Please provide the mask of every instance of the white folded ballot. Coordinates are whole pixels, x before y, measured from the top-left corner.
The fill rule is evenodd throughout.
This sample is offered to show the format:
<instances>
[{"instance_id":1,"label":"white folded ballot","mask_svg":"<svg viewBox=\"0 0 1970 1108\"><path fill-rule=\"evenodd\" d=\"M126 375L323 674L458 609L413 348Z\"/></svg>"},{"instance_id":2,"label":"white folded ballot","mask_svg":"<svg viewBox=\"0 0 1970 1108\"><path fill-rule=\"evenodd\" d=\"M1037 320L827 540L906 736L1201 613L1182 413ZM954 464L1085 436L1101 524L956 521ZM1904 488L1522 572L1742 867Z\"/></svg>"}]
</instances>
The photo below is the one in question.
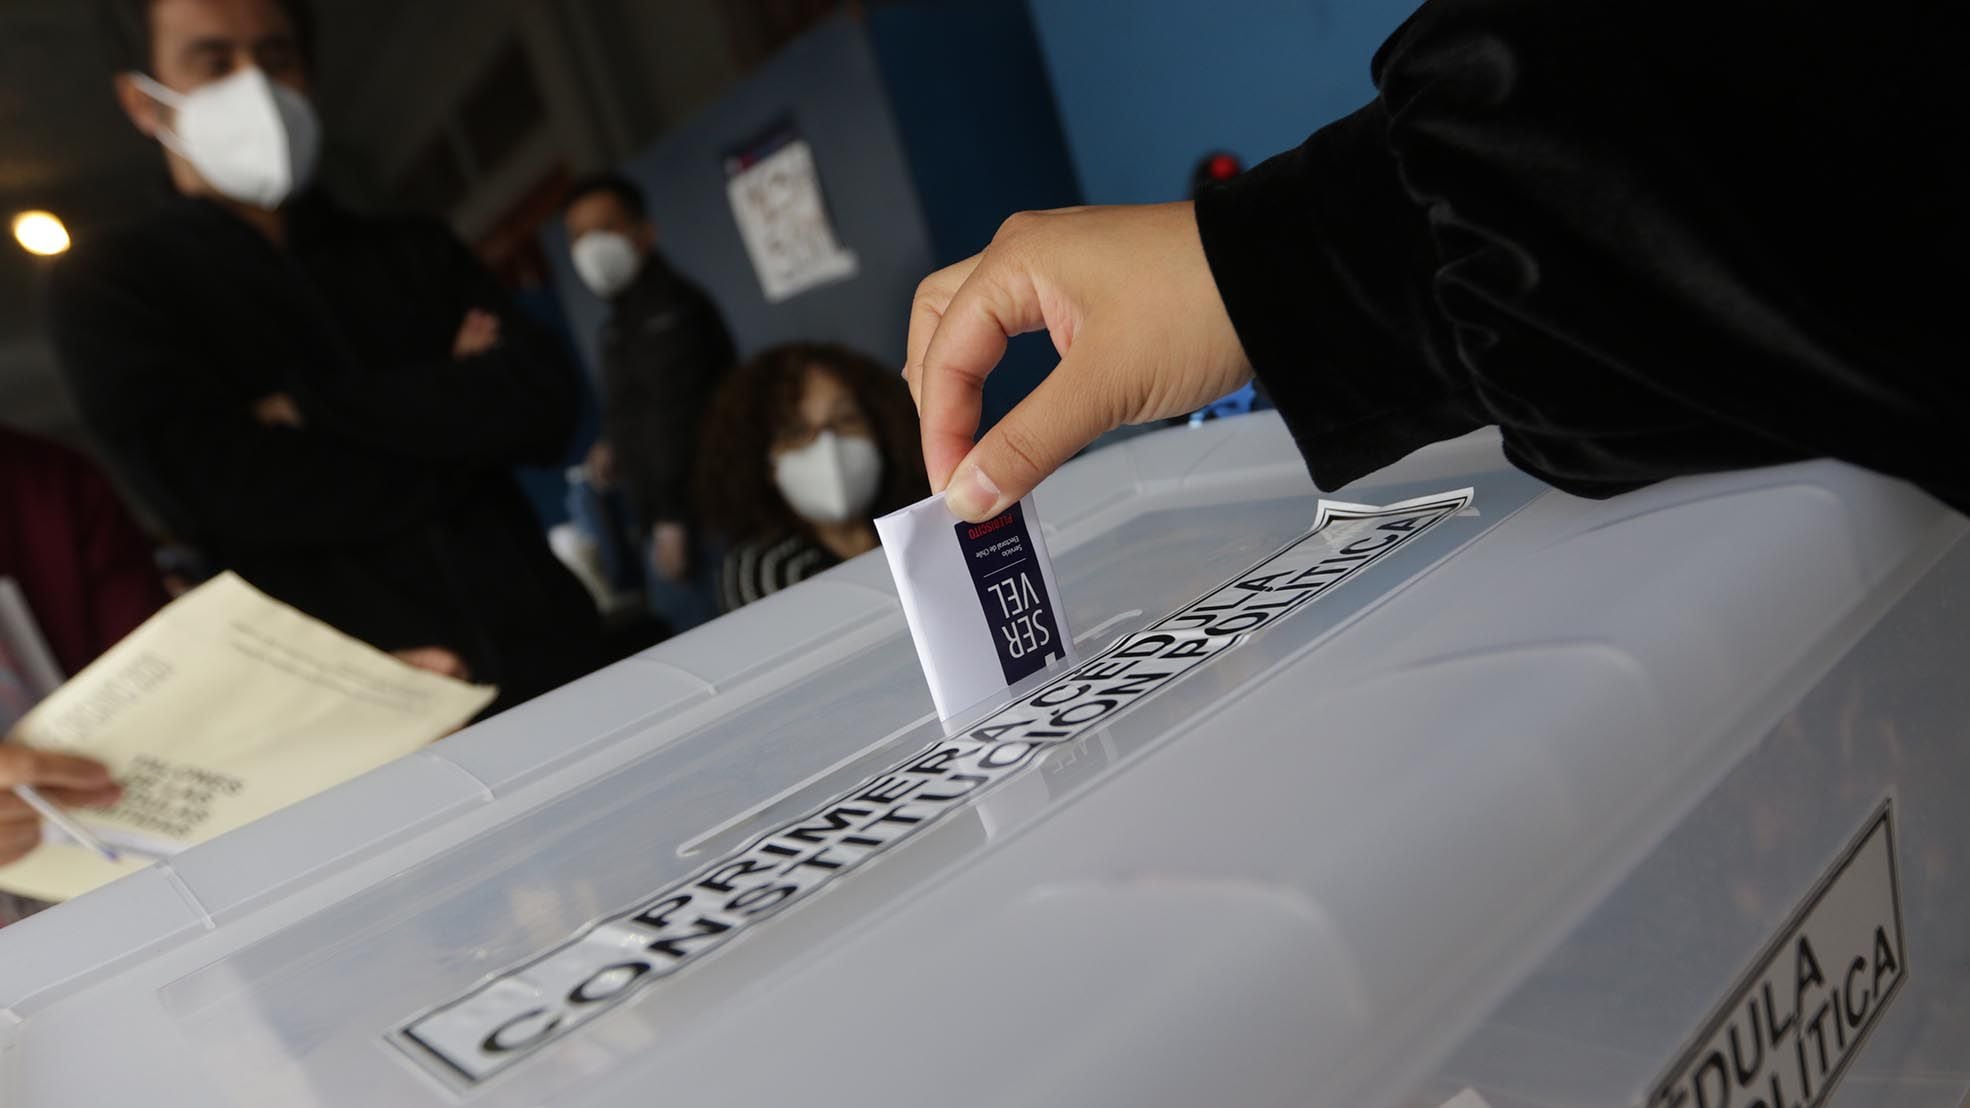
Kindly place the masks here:
<instances>
[{"instance_id":1,"label":"white folded ballot","mask_svg":"<svg viewBox=\"0 0 1970 1108\"><path fill-rule=\"evenodd\" d=\"M72 809L70 815L125 857L112 863L75 844L51 838L18 862L0 867L0 889L42 900L61 901L316 793L418 748L456 729L489 703L497 691L417 669L266 596L228 572L179 598L35 706L15 726L9 740L101 760L124 787L124 797L110 810Z\"/></svg>"},{"instance_id":2,"label":"white folded ballot","mask_svg":"<svg viewBox=\"0 0 1970 1108\"><path fill-rule=\"evenodd\" d=\"M955 516L940 493L875 521L939 717L948 720L977 706L1053 662L1070 658L1073 640L1058 600L1059 590L1030 496L990 520L974 524Z\"/></svg>"}]
</instances>

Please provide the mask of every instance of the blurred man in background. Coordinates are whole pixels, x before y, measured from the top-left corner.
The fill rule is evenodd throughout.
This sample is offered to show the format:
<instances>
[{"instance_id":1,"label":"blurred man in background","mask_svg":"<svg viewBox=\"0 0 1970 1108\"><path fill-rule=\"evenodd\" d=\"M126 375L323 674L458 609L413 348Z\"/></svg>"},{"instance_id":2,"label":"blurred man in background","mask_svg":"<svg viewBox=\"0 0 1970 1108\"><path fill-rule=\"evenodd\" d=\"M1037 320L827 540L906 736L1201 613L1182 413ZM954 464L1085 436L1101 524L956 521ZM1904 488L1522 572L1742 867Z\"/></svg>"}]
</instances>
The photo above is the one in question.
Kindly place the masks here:
<instances>
[{"instance_id":1,"label":"blurred man in background","mask_svg":"<svg viewBox=\"0 0 1970 1108\"><path fill-rule=\"evenodd\" d=\"M309 187L321 140L308 94L312 21L304 0L116 0L108 6L120 62L114 92L134 127L160 144L176 196L145 220L84 242L55 272L52 335L88 426L173 531L271 595L417 664L502 687L496 710L581 675L596 659L595 609L552 554L509 469L520 462L558 462L575 421L579 381L554 344L519 315L495 280L443 226L431 220L358 218Z\"/></svg>"},{"instance_id":2,"label":"blurred man in background","mask_svg":"<svg viewBox=\"0 0 1970 1108\"><path fill-rule=\"evenodd\" d=\"M716 305L704 291L671 268L656 249L656 232L641 191L625 177L605 173L580 180L571 190L565 216L573 263L582 281L611 307L601 338L604 401L603 438L591 458L590 473L599 482L620 484L650 548L652 605L676 633L716 615L715 559L691 510L691 485L703 416L718 385L736 361L735 345Z\"/></svg>"}]
</instances>

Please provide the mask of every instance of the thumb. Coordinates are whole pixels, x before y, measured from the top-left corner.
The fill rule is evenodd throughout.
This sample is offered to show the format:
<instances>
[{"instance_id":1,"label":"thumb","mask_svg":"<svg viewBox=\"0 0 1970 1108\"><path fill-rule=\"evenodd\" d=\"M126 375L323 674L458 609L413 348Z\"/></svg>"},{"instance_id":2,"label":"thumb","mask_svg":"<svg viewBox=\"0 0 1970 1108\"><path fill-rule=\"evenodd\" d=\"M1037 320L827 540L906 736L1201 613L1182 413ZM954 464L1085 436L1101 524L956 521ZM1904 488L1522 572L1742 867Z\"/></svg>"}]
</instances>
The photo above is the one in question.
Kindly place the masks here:
<instances>
[{"instance_id":1,"label":"thumb","mask_svg":"<svg viewBox=\"0 0 1970 1108\"><path fill-rule=\"evenodd\" d=\"M1094 385L1101 379L1079 363L1091 345L1085 334L1056 368L974 446L954 470L946 495L947 507L966 521L979 522L997 515L1032 491L1042 480L1103 433L1120 424L1114 408Z\"/></svg>"},{"instance_id":2,"label":"thumb","mask_svg":"<svg viewBox=\"0 0 1970 1108\"><path fill-rule=\"evenodd\" d=\"M81 789L98 788L112 784L108 768L94 760L29 748L12 743L0 745L0 788L21 784L66 787Z\"/></svg>"}]
</instances>

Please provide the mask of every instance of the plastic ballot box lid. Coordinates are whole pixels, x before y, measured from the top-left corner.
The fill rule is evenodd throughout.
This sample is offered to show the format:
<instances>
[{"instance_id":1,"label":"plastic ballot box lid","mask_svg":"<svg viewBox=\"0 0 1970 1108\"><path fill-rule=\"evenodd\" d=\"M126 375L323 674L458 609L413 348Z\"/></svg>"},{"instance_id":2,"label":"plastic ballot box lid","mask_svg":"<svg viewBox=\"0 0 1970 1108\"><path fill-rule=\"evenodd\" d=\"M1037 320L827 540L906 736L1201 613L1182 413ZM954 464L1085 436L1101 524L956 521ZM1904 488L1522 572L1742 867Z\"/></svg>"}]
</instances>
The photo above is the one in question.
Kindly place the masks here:
<instances>
[{"instance_id":1,"label":"plastic ballot box lid","mask_svg":"<svg viewBox=\"0 0 1970 1108\"><path fill-rule=\"evenodd\" d=\"M1161 432L1088 454L1045 483L1036 500L1077 653L969 720L937 721L881 553L868 555L187 853L0 932L0 1102L10 1106L413 1105L1405 1105L1487 1028L1486 1015L1552 965L1552 954L1830 664L1959 538L1960 519L1902 484L1829 462L1674 481L1602 503L1562 495L1509 468L1491 433L1433 446L1342 491L1326 517L1284 426L1268 414ZM1622 1047L1668 1063L1687 1029L1654 1023Z\"/></svg>"}]
</instances>

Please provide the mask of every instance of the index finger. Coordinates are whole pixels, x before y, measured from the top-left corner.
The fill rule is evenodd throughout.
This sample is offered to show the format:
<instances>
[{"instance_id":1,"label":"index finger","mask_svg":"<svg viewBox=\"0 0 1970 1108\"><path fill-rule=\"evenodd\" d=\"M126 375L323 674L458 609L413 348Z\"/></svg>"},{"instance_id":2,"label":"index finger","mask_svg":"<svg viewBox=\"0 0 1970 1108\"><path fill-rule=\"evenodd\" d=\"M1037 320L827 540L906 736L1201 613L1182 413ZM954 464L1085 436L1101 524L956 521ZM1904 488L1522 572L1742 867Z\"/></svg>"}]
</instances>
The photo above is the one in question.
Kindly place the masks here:
<instances>
[{"instance_id":1,"label":"index finger","mask_svg":"<svg viewBox=\"0 0 1970 1108\"><path fill-rule=\"evenodd\" d=\"M907 336L904 376L912 395L913 402L921 406L921 379L922 361L945 310L953 296L976 267L982 255L974 255L962 261L932 273L920 283L913 299Z\"/></svg>"},{"instance_id":2,"label":"index finger","mask_svg":"<svg viewBox=\"0 0 1970 1108\"><path fill-rule=\"evenodd\" d=\"M926 348L922 364L919 402L925 462L933 490L941 490L972 446L981 413L984 381L1005 354L1009 337L1043 328L1044 321L1030 277L987 252L945 307Z\"/></svg>"}]
</instances>

